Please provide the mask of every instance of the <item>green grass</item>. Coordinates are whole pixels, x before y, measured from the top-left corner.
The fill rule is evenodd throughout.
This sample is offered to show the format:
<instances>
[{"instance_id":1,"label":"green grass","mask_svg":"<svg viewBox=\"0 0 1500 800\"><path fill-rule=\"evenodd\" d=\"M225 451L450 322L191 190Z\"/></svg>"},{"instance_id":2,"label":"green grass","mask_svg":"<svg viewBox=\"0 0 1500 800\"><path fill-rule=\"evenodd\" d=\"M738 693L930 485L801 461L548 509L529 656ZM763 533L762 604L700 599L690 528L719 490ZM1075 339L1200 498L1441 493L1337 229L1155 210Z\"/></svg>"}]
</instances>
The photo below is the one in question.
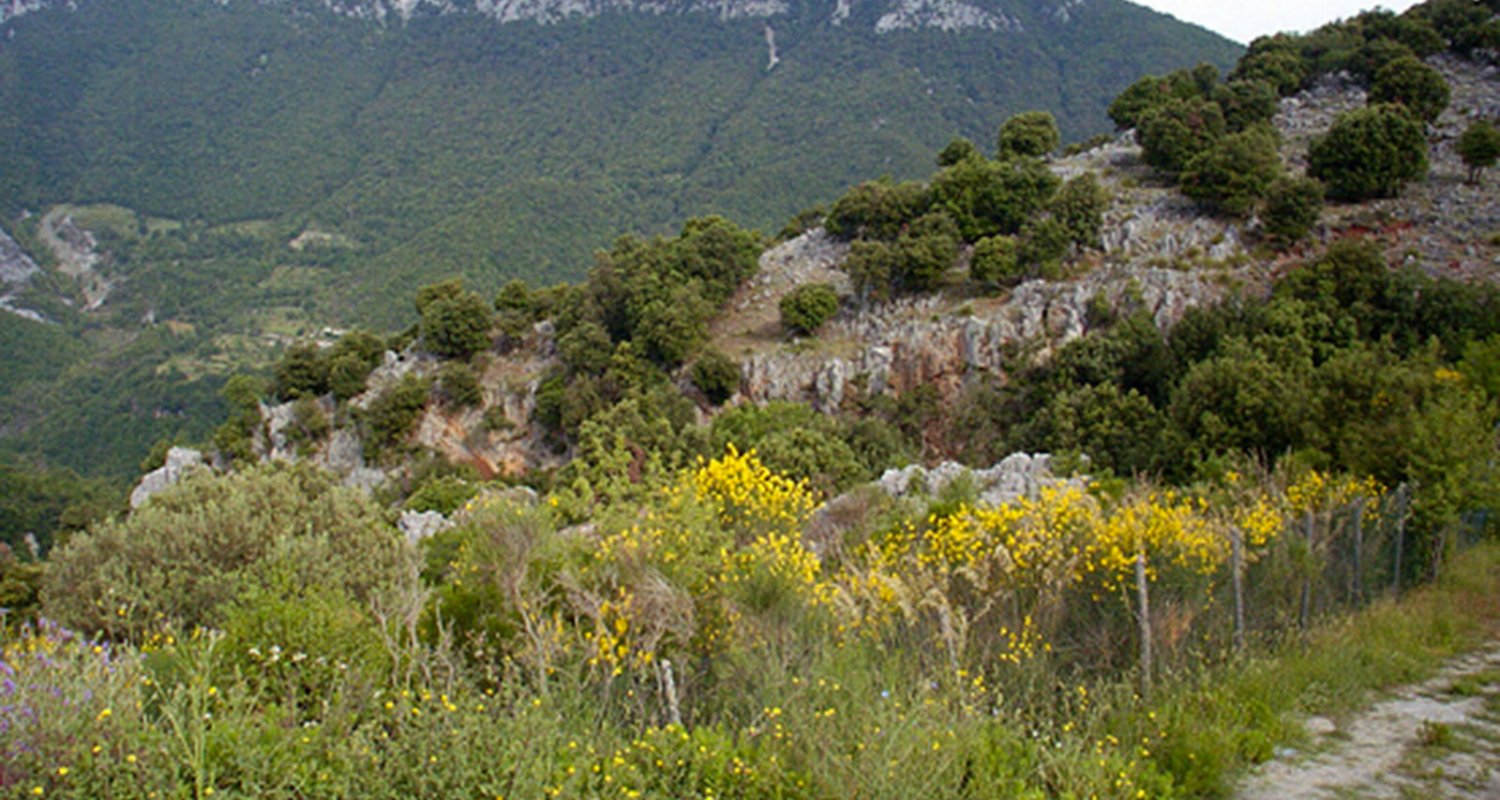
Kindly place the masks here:
<instances>
[{"instance_id":1,"label":"green grass","mask_svg":"<svg viewBox=\"0 0 1500 800\"><path fill-rule=\"evenodd\" d=\"M1491 541L1459 557L1441 583L1415 591L1399 601L1383 601L1362 612L1314 630L1303 640L1291 640L1271 654L1255 656L1193 676L1182 676L1163 690L1154 707L1166 735L1157 746L1158 758L1193 796L1221 796L1236 773L1269 757L1276 744L1300 742L1304 736L1297 718L1307 714L1342 716L1370 702L1382 690L1428 678L1447 659L1482 642L1500 623L1500 546ZM1126 713L1126 727L1135 732L1147 726L1138 713Z\"/></svg>"}]
</instances>

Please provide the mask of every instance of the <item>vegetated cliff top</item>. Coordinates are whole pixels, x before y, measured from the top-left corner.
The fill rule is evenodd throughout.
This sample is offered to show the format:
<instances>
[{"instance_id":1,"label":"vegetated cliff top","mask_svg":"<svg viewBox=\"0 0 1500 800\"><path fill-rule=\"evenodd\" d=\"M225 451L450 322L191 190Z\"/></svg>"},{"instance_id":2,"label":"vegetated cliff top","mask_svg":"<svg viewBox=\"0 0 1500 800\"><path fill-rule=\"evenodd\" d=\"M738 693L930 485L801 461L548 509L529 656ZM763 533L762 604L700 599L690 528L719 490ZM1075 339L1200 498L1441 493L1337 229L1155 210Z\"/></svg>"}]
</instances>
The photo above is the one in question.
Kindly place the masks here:
<instances>
[{"instance_id":1,"label":"vegetated cliff top","mask_svg":"<svg viewBox=\"0 0 1500 800\"><path fill-rule=\"evenodd\" d=\"M1054 158L1048 168L1061 179L1093 174L1109 194L1097 249L1080 252L1059 276L1027 281L1001 292L979 288L966 277L974 251L965 247L937 290L879 303L859 302L847 271L851 247L817 227L774 246L761 255L759 273L741 286L709 324L708 350L723 352L740 366L740 382L729 404L795 401L834 415L881 397L933 390L948 403L981 379L1003 381L1096 329L1121 315L1145 311L1163 331L1194 307L1213 303L1233 292L1260 295L1276 279L1333 242L1352 237L1378 241L1392 264L1417 264L1434 276L1494 281L1500 269L1500 201L1489 187L1464 183L1466 169L1454 148L1456 137L1474 120L1492 117L1500 108L1495 67L1440 55L1431 60L1452 87L1452 103L1431 128L1430 171L1395 198L1327 205L1309 240L1284 251L1269 246L1260 218L1211 215L1144 163L1133 131L1076 154ZM484 474L514 474L562 463L534 419L540 382L560 366L551 324L543 324L504 355L481 362L482 405L459 411L433 402L415 427L415 441L457 463L474 464ZM1304 173L1308 141L1326 133L1338 114L1366 105L1366 89L1345 75L1332 75L1282 100L1272 122L1281 136L1280 157L1291 175ZM778 304L792 289L812 283L830 284L843 300L841 311L814 336L789 337L777 313ZM413 352L377 371L364 404L406 373L435 374L438 364ZM342 470L366 467L347 441L321 458ZM272 430L290 426L290 407L284 407ZM495 430L486 409L505 416L507 424ZM690 393L689 370L682 369L677 383ZM267 449L288 457L292 449L286 442ZM715 410L699 396L703 420Z\"/></svg>"}]
</instances>

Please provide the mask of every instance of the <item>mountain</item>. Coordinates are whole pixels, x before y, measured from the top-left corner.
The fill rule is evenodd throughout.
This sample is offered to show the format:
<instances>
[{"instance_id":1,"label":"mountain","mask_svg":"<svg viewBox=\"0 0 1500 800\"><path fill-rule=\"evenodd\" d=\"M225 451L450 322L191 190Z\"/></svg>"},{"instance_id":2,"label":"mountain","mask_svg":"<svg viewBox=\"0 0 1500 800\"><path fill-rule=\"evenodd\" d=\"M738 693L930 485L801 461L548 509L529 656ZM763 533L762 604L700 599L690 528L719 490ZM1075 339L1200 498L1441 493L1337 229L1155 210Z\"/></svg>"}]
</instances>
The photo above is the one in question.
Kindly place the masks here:
<instances>
[{"instance_id":1,"label":"mountain","mask_svg":"<svg viewBox=\"0 0 1500 800\"><path fill-rule=\"evenodd\" d=\"M112 202L155 217L208 222L287 220L339 233L365 248L359 276L338 316L392 322L389 299L435 276L459 272L492 287L505 275L545 280L580 277L591 252L625 230L664 231L694 214L720 213L752 226L771 226L870 173L914 178L926 170L931 153L956 134L987 143L1006 116L1036 107L1054 111L1067 138L1106 131L1106 103L1134 76L1206 61L1226 66L1239 52L1229 41L1118 0L992 0L629 2L442 0L343 2L43 2L11 2L0 47L2 209L8 216L65 202Z\"/></svg>"},{"instance_id":2,"label":"mountain","mask_svg":"<svg viewBox=\"0 0 1500 800\"><path fill-rule=\"evenodd\" d=\"M582 277L594 252L625 232L671 232L690 216L713 213L772 231L799 209L830 201L849 184L872 174L914 179L930 170L932 153L957 134L991 146L998 123L1022 109L1049 108L1070 140L1107 130L1108 100L1135 75L1207 61L1227 66L1239 49L1226 40L1125 2L1012 0L629 2L415 0L411 2L12 0L0 5L0 226L35 267L7 272L0 336L26 354L6 369L0 447L95 474L129 475L151 441L202 437L224 409L212 398L228 372L266 364L286 343L333 326L399 327L411 319L409 299L418 286L456 274L487 294L515 275L537 284Z\"/></svg>"}]
</instances>

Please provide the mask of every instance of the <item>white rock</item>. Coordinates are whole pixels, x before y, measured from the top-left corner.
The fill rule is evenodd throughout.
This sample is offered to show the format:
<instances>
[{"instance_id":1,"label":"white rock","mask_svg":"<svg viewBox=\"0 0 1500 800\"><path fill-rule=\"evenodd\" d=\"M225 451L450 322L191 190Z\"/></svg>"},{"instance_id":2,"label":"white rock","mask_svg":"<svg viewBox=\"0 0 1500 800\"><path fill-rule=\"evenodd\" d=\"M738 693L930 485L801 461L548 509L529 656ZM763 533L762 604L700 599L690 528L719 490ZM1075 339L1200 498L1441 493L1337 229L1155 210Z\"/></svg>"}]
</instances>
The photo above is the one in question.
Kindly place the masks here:
<instances>
[{"instance_id":1,"label":"white rock","mask_svg":"<svg viewBox=\"0 0 1500 800\"><path fill-rule=\"evenodd\" d=\"M186 475L194 471L205 468L202 452L187 448L173 447L168 452L165 465L144 475L130 495L129 502L131 508L138 508L145 504L152 496L175 484Z\"/></svg>"},{"instance_id":2,"label":"white rock","mask_svg":"<svg viewBox=\"0 0 1500 800\"><path fill-rule=\"evenodd\" d=\"M453 527L454 523L438 511L417 512L413 511L404 511L399 519L398 527L412 544L417 544L423 540Z\"/></svg>"}]
</instances>

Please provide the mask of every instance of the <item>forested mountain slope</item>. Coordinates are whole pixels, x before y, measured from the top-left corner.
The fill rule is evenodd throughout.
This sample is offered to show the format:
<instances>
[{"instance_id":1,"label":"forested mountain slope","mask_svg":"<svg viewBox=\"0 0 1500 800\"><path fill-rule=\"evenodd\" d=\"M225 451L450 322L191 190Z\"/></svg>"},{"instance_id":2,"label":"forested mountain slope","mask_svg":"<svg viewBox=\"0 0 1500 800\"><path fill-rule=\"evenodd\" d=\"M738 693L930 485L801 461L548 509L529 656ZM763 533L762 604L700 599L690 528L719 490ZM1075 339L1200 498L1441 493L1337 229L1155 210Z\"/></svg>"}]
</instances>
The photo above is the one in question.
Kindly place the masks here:
<instances>
[{"instance_id":1,"label":"forested mountain slope","mask_svg":"<svg viewBox=\"0 0 1500 800\"><path fill-rule=\"evenodd\" d=\"M0 370L0 447L95 474L128 475L152 440L205 437L224 409L214 398L225 374L266 364L287 343L330 326L390 330L413 319L409 299L422 284L456 274L487 293L516 275L538 284L582 277L594 253L624 232L665 233L690 216L719 212L741 224L773 230L800 208L830 201L847 185L868 175L921 176L938 146L960 133L988 142L1001 119L1026 107L1050 107L1071 139L1106 130L1108 101L1133 75L1198 63L1229 64L1239 48L1202 30L1117 0L940 2L508 3L410 2L23 1L0 4L0 227L19 244L5 251L0 340L13 356Z\"/></svg>"},{"instance_id":2,"label":"forested mountain slope","mask_svg":"<svg viewBox=\"0 0 1500 800\"><path fill-rule=\"evenodd\" d=\"M461 271L473 279L579 277L593 250L625 230L657 231L709 210L764 228L872 173L912 178L925 170L931 152L955 135L986 138L1006 115L1035 106L1053 110L1069 138L1106 130L1105 106L1131 76L1207 61L1226 66L1239 49L1221 38L1124 2L848 3L542 3L507 9L492 3L228 3L170 0L158 3L96 2L20 15L7 23L0 49L1 208L8 216L62 202L110 201L156 217L207 222L293 220L345 235L365 248L351 300L365 317L390 317L390 300L435 275Z\"/></svg>"}]
</instances>

